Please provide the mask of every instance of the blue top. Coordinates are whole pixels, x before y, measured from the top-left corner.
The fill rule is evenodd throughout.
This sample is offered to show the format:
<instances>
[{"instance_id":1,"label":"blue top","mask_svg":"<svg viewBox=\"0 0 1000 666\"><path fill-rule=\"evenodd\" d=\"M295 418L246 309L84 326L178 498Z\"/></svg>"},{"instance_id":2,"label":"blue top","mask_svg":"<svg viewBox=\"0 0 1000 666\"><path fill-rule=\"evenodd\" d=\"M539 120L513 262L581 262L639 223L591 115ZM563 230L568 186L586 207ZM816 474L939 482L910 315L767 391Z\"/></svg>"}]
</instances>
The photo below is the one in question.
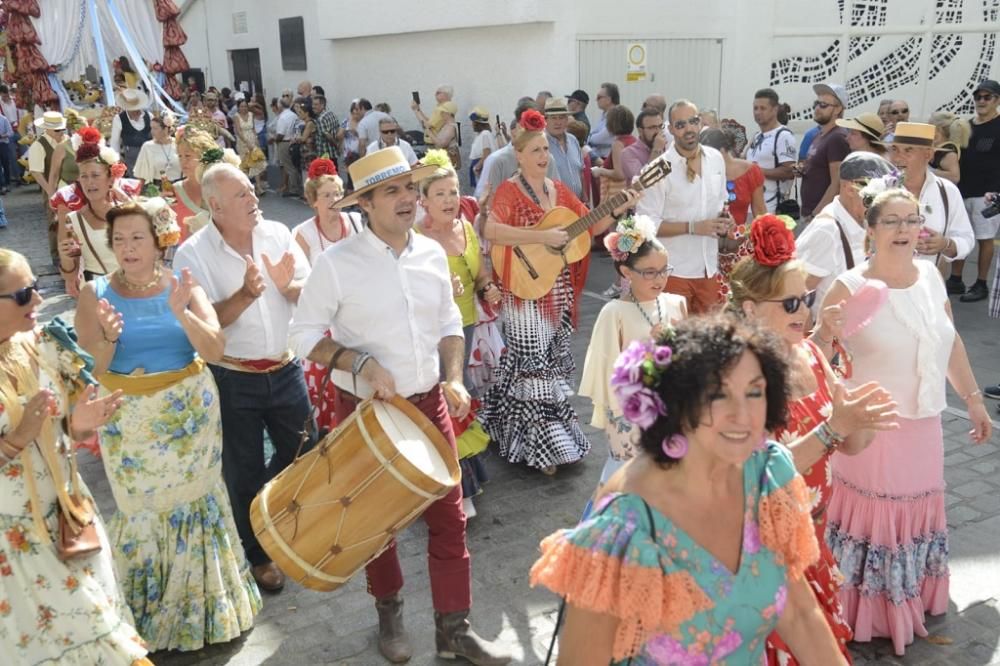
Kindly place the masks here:
<instances>
[{"instance_id":1,"label":"blue top","mask_svg":"<svg viewBox=\"0 0 1000 666\"><path fill-rule=\"evenodd\" d=\"M559 180L573 192L579 200L583 198L583 192L581 174L583 166L583 156L578 142L572 134L567 133L564 137L566 144L566 149L564 150L561 143L554 137L547 135L550 149L550 159L555 162Z\"/></svg>"},{"instance_id":2,"label":"blue top","mask_svg":"<svg viewBox=\"0 0 1000 666\"><path fill-rule=\"evenodd\" d=\"M806 132L803 136L803 138L799 148L799 153L798 157L799 161L804 161L807 159L810 146L812 142L820 132L821 127L817 125Z\"/></svg>"},{"instance_id":3,"label":"blue top","mask_svg":"<svg viewBox=\"0 0 1000 666\"><path fill-rule=\"evenodd\" d=\"M110 371L120 374L130 374L138 368L143 368L146 374L180 370L194 361L196 354L178 320L170 309L168 303L170 288L165 289L158 295L142 298L126 298L110 288L108 276L99 276L94 282L96 296L107 300L123 316L123 330L109 367Z\"/></svg>"}]
</instances>

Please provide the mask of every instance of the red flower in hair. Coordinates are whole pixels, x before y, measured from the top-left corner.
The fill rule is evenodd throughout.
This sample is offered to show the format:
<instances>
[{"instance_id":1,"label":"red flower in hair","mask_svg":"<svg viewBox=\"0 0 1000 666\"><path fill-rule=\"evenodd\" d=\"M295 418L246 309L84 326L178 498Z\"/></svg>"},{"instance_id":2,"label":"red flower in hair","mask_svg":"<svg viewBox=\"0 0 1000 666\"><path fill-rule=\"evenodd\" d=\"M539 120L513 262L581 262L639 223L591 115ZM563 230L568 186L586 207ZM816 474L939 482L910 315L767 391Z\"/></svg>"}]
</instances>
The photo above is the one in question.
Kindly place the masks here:
<instances>
[{"instance_id":1,"label":"red flower in hair","mask_svg":"<svg viewBox=\"0 0 1000 666\"><path fill-rule=\"evenodd\" d=\"M77 133L84 144L98 144L102 138L102 133L95 127L87 126L80 129Z\"/></svg>"},{"instance_id":2,"label":"red flower in hair","mask_svg":"<svg viewBox=\"0 0 1000 666\"><path fill-rule=\"evenodd\" d=\"M755 260L763 266L776 267L788 261L793 258L795 249L795 240L792 231L788 229L786 223L775 215L767 214L754 219L751 226L750 234Z\"/></svg>"},{"instance_id":3,"label":"red flower in hair","mask_svg":"<svg viewBox=\"0 0 1000 666\"><path fill-rule=\"evenodd\" d=\"M308 170L308 179L313 180L324 175L329 175L334 176L339 174L335 164L332 160L325 158L316 158L310 164Z\"/></svg>"},{"instance_id":4,"label":"red flower in hair","mask_svg":"<svg viewBox=\"0 0 1000 666\"><path fill-rule=\"evenodd\" d=\"M123 177L127 170L127 166L123 163L120 162L110 166L110 171L111 175L114 179L118 179Z\"/></svg>"},{"instance_id":5,"label":"red flower in hair","mask_svg":"<svg viewBox=\"0 0 1000 666\"><path fill-rule=\"evenodd\" d=\"M77 163L81 163L98 158L100 154L100 148L98 144L85 142L81 144L76 153L76 159Z\"/></svg>"},{"instance_id":6,"label":"red flower in hair","mask_svg":"<svg viewBox=\"0 0 1000 666\"><path fill-rule=\"evenodd\" d=\"M546 127L546 122L545 117L541 113L534 109L528 109L522 113L519 121L519 125L523 130L537 132L544 131Z\"/></svg>"}]
</instances>

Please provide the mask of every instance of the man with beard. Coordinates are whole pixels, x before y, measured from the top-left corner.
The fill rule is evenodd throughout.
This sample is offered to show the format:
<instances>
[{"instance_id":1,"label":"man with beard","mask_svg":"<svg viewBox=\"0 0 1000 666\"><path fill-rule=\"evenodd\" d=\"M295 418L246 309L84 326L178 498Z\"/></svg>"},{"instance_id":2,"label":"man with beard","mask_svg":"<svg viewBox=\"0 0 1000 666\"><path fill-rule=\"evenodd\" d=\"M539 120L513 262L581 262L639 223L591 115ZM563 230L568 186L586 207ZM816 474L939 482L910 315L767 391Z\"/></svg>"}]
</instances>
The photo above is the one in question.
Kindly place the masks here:
<instances>
[{"instance_id":1,"label":"man with beard","mask_svg":"<svg viewBox=\"0 0 1000 666\"><path fill-rule=\"evenodd\" d=\"M829 204L839 191L839 168L842 161L851 151L847 141L847 130L836 126L836 120L842 117L848 102L846 89L838 84L823 84L813 85L817 97L813 105L814 120L819 126L819 135L812 141L805 163L800 169L802 178L801 189L801 216L806 220Z\"/></svg>"},{"instance_id":2,"label":"man with beard","mask_svg":"<svg viewBox=\"0 0 1000 666\"><path fill-rule=\"evenodd\" d=\"M674 139L673 143L659 159L668 161L672 168L671 173L645 191L636 208L636 212L651 217L658 225L658 237L668 251L674 269L665 286L665 291L685 296L691 314L705 313L721 303L721 296L716 277L718 270L718 238L727 234L732 221L721 214L727 198L725 165L721 152L700 144L701 121L697 107L687 99L673 102L668 111L669 129Z\"/></svg>"},{"instance_id":3,"label":"man with beard","mask_svg":"<svg viewBox=\"0 0 1000 666\"><path fill-rule=\"evenodd\" d=\"M636 119L636 125L639 140L624 149L621 156L622 168L625 183L629 185L645 165L661 156L665 152L667 143L664 134L664 127L663 114L657 109L644 107Z\"/></svg>"}]
</instances>

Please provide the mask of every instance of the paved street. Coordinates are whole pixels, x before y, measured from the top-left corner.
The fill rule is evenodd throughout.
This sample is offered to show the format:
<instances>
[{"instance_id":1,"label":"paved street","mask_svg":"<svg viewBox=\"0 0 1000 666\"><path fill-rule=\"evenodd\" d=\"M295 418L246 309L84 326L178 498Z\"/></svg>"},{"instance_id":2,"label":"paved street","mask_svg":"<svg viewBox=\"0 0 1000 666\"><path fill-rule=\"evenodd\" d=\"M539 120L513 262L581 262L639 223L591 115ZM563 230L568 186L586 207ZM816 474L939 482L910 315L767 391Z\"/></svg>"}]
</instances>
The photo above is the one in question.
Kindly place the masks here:
<instances>
[{"instance_id":1,"label":"paved street","mask_svg":"<svg viewBox=\"0 0 1000 666\"><path fill-rule=\"evenodd\" d=\"M589 426L585 428L595 447L585 460L550 477L505 463L494 454L487 463L492 479L476 503L480 515L469 523L468 540L473 559L474 627L486 637L500 637L514 653L518 664L542 664L553 630L558 600L547 591L530 589L526 580L541 537L575 522L595 484L605 457L603 435ZM961 401L949 392L949 409L944 417L952 579L950 613L930 622L931 640L916 640L903 659L894 657L888 641L856 646L856 664L1000 665L1000 454L997 434L989 444L974 448L967 439L968 424ZM230 664L287 666L333 664L372 665L384 663L375 649L376 614L361 575L336 593L317 593L290 584L283 593L265 597L265 606L254 628L238 641L191 654L152 654L155 663L169 666ZM59 294L58 276L49 264L36 187L19 189L5 199L11 228L0 232L0 243L29 255L47 293L46 316L69 310L72 303ZM426 568L424 525L418 523L401 537L399 552L405 576L406 621L416 652L411 665L444 664L434 656L432 608ZM955 316L980 383L1000 382L999 323L986 317L986 303L966 304L953 301ZM581 314L581 332L574 340L574 354L581 367L592 323L603 303L598 295L610 282L613 271L607 257L595 260ZM107 517L113 512L113 502L100 462L82 453L82 471ZM293 225L309 215L304 203L267 196L260 204L267 216ZM589 421L590 401L576 397L574 403L583 422ZM967 265L967 275L974 274L975 264ZM996 421L996 404L988 404Z\"/></svg>"}]
</instances>

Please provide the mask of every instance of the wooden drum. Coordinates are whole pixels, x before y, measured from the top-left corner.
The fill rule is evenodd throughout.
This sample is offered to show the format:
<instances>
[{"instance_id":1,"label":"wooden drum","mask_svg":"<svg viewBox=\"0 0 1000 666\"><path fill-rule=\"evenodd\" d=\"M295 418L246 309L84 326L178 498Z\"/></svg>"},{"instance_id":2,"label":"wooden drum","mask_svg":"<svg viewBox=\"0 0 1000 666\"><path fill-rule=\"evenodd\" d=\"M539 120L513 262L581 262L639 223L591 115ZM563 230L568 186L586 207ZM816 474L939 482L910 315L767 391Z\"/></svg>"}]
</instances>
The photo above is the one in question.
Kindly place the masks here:
<instances>
[{"instance_id":1,"label":"wooden drum","mask_svg":"<svg viewBox=\"0 0 1000 666\"><path fill-rule=\"evenodd\" d=\"M396 397L389 401L367 400L360 403L354 413L310 451L300 457L261 489L251 506L250 515L254 532L265 551L291 579L310 589L331 591L343 584L388 546L397 533L409 525L433 502L450 492L461 481L457 456L439 430L418 408L403 398Z\"/></svg>"}]
</instances>

